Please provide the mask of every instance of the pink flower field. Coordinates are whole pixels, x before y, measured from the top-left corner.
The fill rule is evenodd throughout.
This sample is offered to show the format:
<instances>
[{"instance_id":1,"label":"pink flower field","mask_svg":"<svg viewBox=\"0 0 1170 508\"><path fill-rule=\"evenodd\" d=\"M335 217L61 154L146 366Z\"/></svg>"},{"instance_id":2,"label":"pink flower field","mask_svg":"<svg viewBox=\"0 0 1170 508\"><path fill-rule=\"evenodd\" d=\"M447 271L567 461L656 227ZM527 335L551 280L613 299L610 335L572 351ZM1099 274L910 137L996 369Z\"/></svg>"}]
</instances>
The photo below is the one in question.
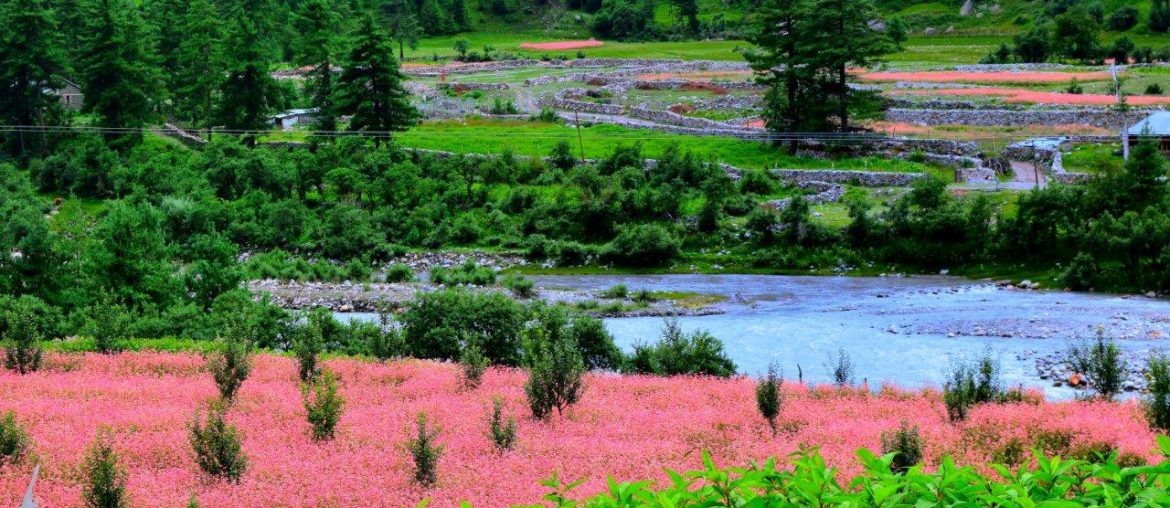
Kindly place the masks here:
<instances>
[{"instance_id":1,"label":"pink flower field","mask_svg":"<svg viewBox=\"0 0 1170 508\"><path fill-rule=\"evenodd\" d=\"M519 49L538 51L542 50L546 51L579 49L600 47L605 44L601 41L591 39L587 40L561 41L556 42L536 43L523 43L519 45Z\"/></svg>"},{"instance_id":2,"label":"pink flower field","mask_svg":"<svg viewBox=\"0 0 1170 508\"><path fill-rule=\"evenodd\" d=\"M478 390L461 390L457 365L411 360L382 364L348 359L325 362L338 374L347 404L334 442L311 442L296 380L295 360L261 354L228 417L243 433L248 467L239 486L213 480L200 473L191 455L186 428L197 408L217 394L202 358L194 354L129 353L116 356L52 354L45 370L23 377L6 371L0 374L0 412L13 409L35 442L33 451L43 468L36 495L46 507L80 506L81 462L100 427L110 429L128 476L128 488L133 506L182 507L194 493L203 507L413 506L424 497L433 500L432 506L455 506L464 499L481 508L538 502L545 489L536 482L558 471L562 479L589 478L575 493L580 496L604 490L607 474L619 480L667 479L661 468L690 469L701 466L701 451L709 450L719 465L737 465L771 456L783 457L803 446L819 446L828 461L848 476L859 471L852 454L859 447L879 448L880 434L906 420L922 428L928 465L947 453L968 464L986 464L995 448L1016 437L1027 442L1039 432L1066 431L1074 444L1103 442L1152 461L1156 457L1154 440L1135 403L1020 404L977 408L966 424L949 425L937 391L905 392L887 388L876 394L786 385L779 435L773 437L756 410L752 379L662 378L600 374L589 376L583 401L547 422L533 421L526 406L523 371L491 369ZM411 463L404 445L420 410L443 429L438 440L444 447L435 488L424 490L411 484ZM493 396L501 396L519 426L517 449L498 454L486 436L487 414ZM0 467L0 506L17 506L33 462Z\"/></svg>"}]
</instances>

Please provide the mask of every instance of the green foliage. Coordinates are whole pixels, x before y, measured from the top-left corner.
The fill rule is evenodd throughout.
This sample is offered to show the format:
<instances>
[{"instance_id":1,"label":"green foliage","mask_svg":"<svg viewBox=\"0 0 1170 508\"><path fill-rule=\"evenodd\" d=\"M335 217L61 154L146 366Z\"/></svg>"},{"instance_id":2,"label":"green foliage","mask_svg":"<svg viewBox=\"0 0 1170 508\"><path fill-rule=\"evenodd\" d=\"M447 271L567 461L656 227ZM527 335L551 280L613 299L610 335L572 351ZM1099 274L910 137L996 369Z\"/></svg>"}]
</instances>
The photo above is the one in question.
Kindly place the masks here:
<instances>
[{"instance_id":1,"label":"green foliage","mask_svg":"<svg viewBox=\"0 0 1170 508\"><path fill-rule=\"evenodd\" d=\"M462 373L462 383L465 389L473 390L479 386L482 381L482 377L488 366L488 360L483 354L477 342L471 341L464 348L459 358L459 362Z\"/></svg>"},{"instance_id":2,"label":"green foliage","mask_svg":"<svg viewBox=\"0 0 1170 508\"><path fill-rule=\"evenodd\" d=\"M1125 467L1112 456L1098 462L1036 455L1035 461L1015 470L995 465L995 476L986 476L974 468L957 466L951 457L942 457L936 470L928 472L916 467L901 473L893 470L894 455L878 456L862 448L856 455L862 466L862 473L843 482L836 479L835 472L815 450L802 450L792 457L790 466L778 467L773 459L743 468L718 468L705 452L703 469L684 473L668 471L673 481L662 487L647 481L625 483L611 482L608 491L580 501L571 498L571 491L584 480L564 485L555 476L541 483L552 490L545 498L558 508L594 506L618 507L662 506L665 499L677 506L913 506L937 504L941 495L950 502L968 506L1001 505L1006 498L1030 506L1093 506L1139 504L1141 499L1160 499L1165 496L1165 485L1170 479L1170 462L1164 460L1156 466ZM1163 456L1170 454L1170 438L1158 437Z\"/></svg>"},{"instance_id":3,"label":"green foliage","mask_svg":"<svg viewBox=\"0 0 1170 508\"><path fill-rule=\"evenodd\" d=\"M459 358L465 342L475 340L490 363L514 366L519 365L521 352L519 336L526 318L523 306L501 293L481 293L458 289L447 289L419 294L400 317L409 354L416 358L454 360Z\"/></svg>"},{"instance_id":4,"label":"green foliage","mask_svg":"<svg viewBox=\"0 0 1170 508\"><path fill-rule=\"evenodd\" d=\"M384 361L391 358L404 354L406 348L401 328L391 325L389 321L389 315L383 312L379 314L380 325L377 329L377 333L371 334L368 338L367 345L369 354L380 361Z\"/></svg>"},{"instance_id":5,"label":"green foliage","mask_svg":"<svg viewBox=\"0 0 1170 508\"><path fill-rule=\"evenodd\" d=\"M601 293L601 298L612 299L625 299L629 294L627 286L623 284L617 284L605 290Z\"/></svg>"},{"instance_id":6,"label":"green foliage","mask_svg":"<svg viewBox=\"0 0 1170 508\"><path fill-rule=\"evenodd\" d=\"M408 265L401 263L396 263L386 268L385 275L385 282L390 283L399 283L414 282L414 276L411 269Z\"/></svg>"},{"instance_id":7,"label":"green foliage","mask_svg":"<svg viewBox=\"0 0 1170 508\"><path fill-rule=\"evenodd\" d=\"M849 387L854 385L856 381L855 376L855 367L851 356L842 348L837 351L835 355L831 354L826 367L834 384L839 387Z\"/></svg>"},{"instance_id":8,"label":"green foliage","mask_svg":"<svg viewBox=\"0 0 1170 508\"><path fill-rule=\"evenodd\" d=\"M103 354L117 353L123 350L122 341L130 337L129 328L134 318L126 308L107 296L103 300L88 309L87 323L84 329L85 333L93 338L96 351Z\"/></svg>"},{"instance_id":9,"label":"green foliage","mask_svg":"<svg viewBox=\"0 0 1170 508\"><path fill-rule=\"evenodd\" d=\"M189 428L189 443L193 450L196 462L201 470L206 474L232 482L238 483L247 467L247 459L242 449L242 438L236 427L226 422L224 418L228 407L219 401L210 403L205 418L201 411L197 411Z\"/></svg>"},{"instance_id":10,"label":"green foliage","mask_svg":"<svg viewBox=\"0 0 1170 508\"><path fill-rule=\"evenodd\" d=\"M634 373L664 375L702 375L722 377L730 377L736 373L736 366L726 355L722 342L704 330L697 330L689 335L685 333L676 319L669 319L665 323L659 342L651 345L639 344L634 345L634 353L627 363L626 370Z\"/></svg>"},{"instance_id":11,"label":"green foliage","mask_svg":"<svg viewBox=\"0 0 1170 508\"><path fill-rule=\"evenodd\" d=\"M262 41L263 35L254 18L247 16L239 16L226 46L228 50L226 78L220 86L220 100L215 112L215 120L228 129L245 132L267 130L269 123L268 115L277 109L277 84L270 74L271 61ZM242 137L249 146L255 144L255 134L249 134Z\"/></svg>"},{"instance_id":12,"label":"green foliage","mask_svg":"<svg viewBox=\"0 0 1170 508\"><path fill-rule=\"evenodd\" d=\"M131 146L141 141L141 130L155 115L153 108L160 94L163 78L157 60L157 55L150 46L149 28L143 21L138 10L127 0L103 0L90 3L86 40L80 60L76 65L84 86L84 110L96 115L102 127L131 130L123 132L114 131L106 135L107 140L121 147Z\"/></svg>"},{"instance_id":13,"label":"green foliage","mask_svg":"<svg viewBox=\"0 0 1170 508\"><path fill-rule=\"evenodd\" d=\"M499 452L505 452L512 449L516 441L516 424L514 418L509 416L505 421L503 414L503 400L498 397L493 398L492 408L489 418L489 428L488 435Z\"/></svg>"},{"instance_id":14,"label":"green foliage","mask_svg":"<svg viewBox=\"0 0 1170 508\"><path fill-rule=\"evenodd\" d=\"M630 1L626 0L601 0L601 8L594 14L591 30L594 35L601 38L624 40L640 40L651 39L655 37L654 17L654 3L649 0Z\"/></svg>"},{"instance_id":15,"label":"green foliage","mask_svg":"<svg viewBox=\"0 0 1170 508\"><path fill-rule=\"evenodd\" d=\"M207 355L207 362L221 397L228 403L234 398L240 387L250 374L253 363L253 343L237 329L230 329L218 341L217 348Z\"/></svg>"},{"instance_id":16,"label":"green foliage","mask_svg":"<svg viewBox=\"0 0 1170 508\"><path fill-rule=\"evenodd\" d=\"M18 299L16 304L6 311L2 320L4 326L0 328L5 344L5 368L21 374L28 374L39 370L42 362L43 350L41 343L43 336L38 323L37 317L26 301Z\"/></svg>"},{"instance_id":17,"label":"green foliage","mask_svg":"<svg viewBox=\"0 0 1170 508\"><path fill-rule=\"evenodd\" d=\"M437 481L439 459L443 451L443 447L436 442L440 432L440 428L428 426L426 413L419 413L416 422L416 432L409 440L407 446L414 463L414 481L424 487L433 486Z\"/></svg>"},{"instance_id":18,"label":"green foliage","mask_svg":"<svg viewBox=\"0 0 1170 508\"><path fill-rule=\"evenodd\" d=\"M0 82L5 83L5 92L0 95L0 123L11 125L41 125L57 123L61 114L58 99L53 92L62 82L57 74L66 62L56 16L48 0L7 0L0 8L0 23L5 29L0 35ZM7 133L0 135L0 144L6 153L23 157L32 152L47 148L42 145L43 137L30 135L21 132L14 135Z\"/></svg>"},{"instance_id":19,"label":"green foliage","mask_svg":"<svg viewBox=\"0 0 1170 508\"><path fill-rule=\"evenodd\" d=\"M15 413L11 410L7 410L0 419L0 467L9 464L18 464L31 451L32 443L23 427L15 418Z\"/></svg>"},{"instance_id":20,"label":"green foliage","mask_svg":"<svg viewBox=\"0 0 1170 508\"><path fill-rule=\"evenodd\" d=\"M504 277L502 284L505 288L509 289L513 295L519 298L532 298L535 294L535 283L531 280L519 274L511 273Z\"/></svg>"},{"instance_id":21,"label":"green foliage","mask_svg":"<svg viewBox=\"0 0 1170 508\"><path fill-rule=\"evenodd\" d=\"M299 328L293 343L293 350L298 362L298 376L301 382L310 382L319 374L320 370L318 366L318 355L323 351L323 327L327 325L324 320L333 318L322 309L310 313L307 317L307 325Z\"/></svg>"},{"instance_id":22,"label":"green foliage","mask_svg":"<svg viewBox=\"0 0 1170 508\"><path fill-rule=\"evenodd\" d=\"M338 79L336 103L338 115L352 115L348 128L352 131L367 132L372 135L385 136L391 132L404 130L413 123L418 114L409 101L409 95L403 87L405 77L400 71L389 36L373 16L365 16L356 34L356 40L349 54L341 75Z\"/></svg>"},{"instance_id":23,"label":"green foliage","mask_svg":"<svg viewBox=\"0 0 1170 508\"><path fill-rule=\"evenodd\" d=\"M904 420L898 429L891 432L882 432L881 439L882 451L883 455L894 454L889 468L896 473L905 473L913 466L920 463L923 459L922 452L923 442L917 426L912 426Z\"/></svg>"},{"instance_id":24,"label":"green foliage","mask_svg":"<svg viewBox=\"0 0 1170 508\"><path fill-rule=\"evenodd\" d=\"M470 286L489 286L495 284L497 275L493 268L477 265L474 261L469 259L463 264L454 268L440 267L431 267L429 274L430 281L434 284L449 286L465 285Z\"/></svg>"},{"instance_id":25,"label":"green foliage","mask_svg":"<svg viewBox=\"0 0 1170 508\"><path fill-rule=\"evenodd\" d=\"M1147 361L1147 373L1149 393L1144 402L1146 415L1151 427L1161 432L1170 432L1170 360L1162 355L1153 355Z\"/></svg>"},{"instance_id":26,"label":"green foliage","mask_svg":"<svg viewBox=\"0 0 1170 508\"><path fill-rule=\"evenodd\" d=\"M1087 345L1073 346L1068 352L1068 361L1073 370L1087 376L1092 387L1100 396L1106 399L1111 399L1122 391L1122 385L1126 368L1126 363L1121 357L1120 349L1112 339L1105 339L1101 330L1097 339L1091 344Z\"/></svg>"},{"instance_id":27,"label":"green foliage","mask_svg":"<svg viewBox=\"0 0 1170 508\"><path fill-rule=\"evenodd\" d=\"M1146 86L1144 93L1147 95L1163 95L1164 91L1161 85L1157 83L1152 83Z\"/></svg>"},{"instance_id":28,"label":"green foliage","mask_svg":"<svg viewBox=\"0 0 1170 508\"><path fill-rule=\"evenodd\" d=\"M783 395L781 391L783 380L779 374L775 364L769 364L767 375L758 381L755 389L757 408L768 424L774 436L777 431L776 422L781 410L783 402Z\"/></svg>"},{"instance_id":29,"label":"green foliage","mask_svg":"<svg viewBox=\"0 0 1170 508\"><path fill-rule=\"evenodd\" d=\"M579 346L573 337L549 326L534 326L525 330L525 362L529 369L529 375L524 387L533 416L538 419L547 419L555 408L559 415L569 406L576 403L585 391L583 378L586 368Z\"/></svg>"},{"instance_id":30,"label":"green foliage","mask_svg":"<svg viewBox=\"0 0 1170 508\"><path fill-rule=\"evenodd\" d=\"M119 457L113 447L113 437L105 431L101 431L87 454L84 464L85 483L82 487L82 499L86 508L125 508L129 503L126 493L126 472L119 463Z\"/></svg>"},{"instance_id":31,"label":"green foliage","mask_svg":"<svg viewBox=\"0 0 1170 508\"><path fill-rule=\"evenodd\" d=\"M654 224L642 224L622 228L610 244L606 247L605 258L622 265L648 267L669 265L680 254L681 248L681 242L665 227Z\"/></svg>"},{"instance_id":32,"label":"green foliage","mask_svg":"<svg viewBox=\"0 0 1170 508\"><path fill-rule=\"evenodd\" d=\"M327 368L321 374L306 384L302 384L302 397L307 419L311 426L311 433L314 440L319 441L324 441L333 439L338 422L343 412L345 403L343 398L338 392L336 376Z\"/></svg>"},{"instance_id":33,"label":"green foliage","mask_svg":"<svg viewBox=\"0 0 1170 508\"><path fill-rule=\"evenodd\" d=\"M984 354L973 365L966 362L959 362L949 374L944 387L944 404L951 422L965 420L971 407L981 404L1003 401L1006 395L1001 385L999 377L1000 368L997 362L988 354Z\"/></svg>"}]
</instances>

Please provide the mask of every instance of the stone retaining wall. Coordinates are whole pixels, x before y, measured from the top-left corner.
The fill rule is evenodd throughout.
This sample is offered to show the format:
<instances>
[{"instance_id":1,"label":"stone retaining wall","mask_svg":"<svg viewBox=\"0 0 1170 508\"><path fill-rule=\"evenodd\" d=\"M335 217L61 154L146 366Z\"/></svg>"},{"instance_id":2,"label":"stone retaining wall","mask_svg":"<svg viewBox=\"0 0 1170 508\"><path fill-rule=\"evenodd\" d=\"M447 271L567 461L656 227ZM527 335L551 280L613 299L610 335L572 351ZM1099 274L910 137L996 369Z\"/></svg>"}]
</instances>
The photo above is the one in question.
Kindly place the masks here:
<instances>
[{"instance_id":1,"label":"stone retaining wall","mask_svg":"<svg viewBox=\"0 0 1170 508\"><path fill-rule=\"evenodd\" d=\"M488 91L505 90L509 88L509 84L502 82L489 82L485 83L479 82L470 83L454 82L436 84L436 88L440 90L447 89L461 88L467 90L475 90Z\"/></svg>"},{"instance_id":2,"label":"stone retaining wall","mask_svg":"<svg viewBox=\"0 0 1170 508\"><path fill-rule=\"evenodd\" d=\"M797 185L806 185L814 182L855 185L865 187L905 187L911 185L914 180L925 177L925 173L910 173L863 171L830 170L773 169L769 171L779 178L793 183Z\"/></svg>"},{"instance_id":3,"label":"stone retaining wall","mask_svg":"<svg viewBox=\"0 0 1170 508\"><path fill-rule=\"evenodd\" d=\"M1034 109L1014 110L1008 109L920 109L892 108L886 111L886 121L924 125L1016 126L1039 125L1087 125L1097 127L1114 128L1120 126L1120 114L1107 109L1054 109L1050 110ZM1141 110L1131 110L1127 115L1129 124L1135 123L1149 115L1149 111Z\"/></svg>"},{"instance_id":4,"label":"stone retaining wall","mask_svg":"<svg viewBox=\"0 0 1170 508\"><path fill-rule=\"evenodd\" d=\"M740 126L732 125L703 118L685 116L669 111L655 110L639 107L630 107L626 114L631 117L659 123L682 126L697 129L710 129L715 130L734 129L741 128Z\"/></svg>"}]
</instances>

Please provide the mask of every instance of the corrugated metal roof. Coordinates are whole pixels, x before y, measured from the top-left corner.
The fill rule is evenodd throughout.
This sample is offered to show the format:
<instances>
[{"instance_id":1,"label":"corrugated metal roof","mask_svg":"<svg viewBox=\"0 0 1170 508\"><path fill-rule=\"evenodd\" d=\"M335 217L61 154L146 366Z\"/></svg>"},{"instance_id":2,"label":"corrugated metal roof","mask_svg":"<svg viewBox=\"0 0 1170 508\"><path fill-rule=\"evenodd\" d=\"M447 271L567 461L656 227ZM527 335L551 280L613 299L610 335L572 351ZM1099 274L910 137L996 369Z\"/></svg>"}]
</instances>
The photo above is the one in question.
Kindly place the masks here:
<instances>
[{"instance_id":1,"label":"corrugated metal roof","mask_svg":"<svg viewBox=\"0 0 1170 508\"><path fill-rule=\"evenodd\" d=\"M1150 116L1134 125L1128 131L1131 136L1161 136L1170 135L1170 111L1160 111L1152 114Z\"/></svg>"}]
</instances>

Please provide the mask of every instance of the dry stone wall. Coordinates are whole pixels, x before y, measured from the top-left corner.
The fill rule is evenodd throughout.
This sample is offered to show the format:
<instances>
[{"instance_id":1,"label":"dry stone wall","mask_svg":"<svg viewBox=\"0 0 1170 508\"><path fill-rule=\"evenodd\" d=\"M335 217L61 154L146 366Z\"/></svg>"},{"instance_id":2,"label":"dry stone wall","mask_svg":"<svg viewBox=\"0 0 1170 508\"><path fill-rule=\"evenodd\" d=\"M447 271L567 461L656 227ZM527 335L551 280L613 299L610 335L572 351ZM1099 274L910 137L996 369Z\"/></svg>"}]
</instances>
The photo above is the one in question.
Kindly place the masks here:
<instances>
[{"instance_id":1,"label":"dry stone wall","mask_svg":"<svg viewBox=\"0 0 1170 508\"><path fill-rule=\"evenodd\" d=\"M1112 128L1120 126L1121 116L1116 112L1102 108L1070 109L967 109L955 107L947 109L917 108L892 108L886 111L886 121L924 125L1012 126L1043 125L1087 125L1097 127ZM1131 110L1126 116L1129 124L1139 121L1149 115L1149 110Z\"/></svg>"}]
</instances>

